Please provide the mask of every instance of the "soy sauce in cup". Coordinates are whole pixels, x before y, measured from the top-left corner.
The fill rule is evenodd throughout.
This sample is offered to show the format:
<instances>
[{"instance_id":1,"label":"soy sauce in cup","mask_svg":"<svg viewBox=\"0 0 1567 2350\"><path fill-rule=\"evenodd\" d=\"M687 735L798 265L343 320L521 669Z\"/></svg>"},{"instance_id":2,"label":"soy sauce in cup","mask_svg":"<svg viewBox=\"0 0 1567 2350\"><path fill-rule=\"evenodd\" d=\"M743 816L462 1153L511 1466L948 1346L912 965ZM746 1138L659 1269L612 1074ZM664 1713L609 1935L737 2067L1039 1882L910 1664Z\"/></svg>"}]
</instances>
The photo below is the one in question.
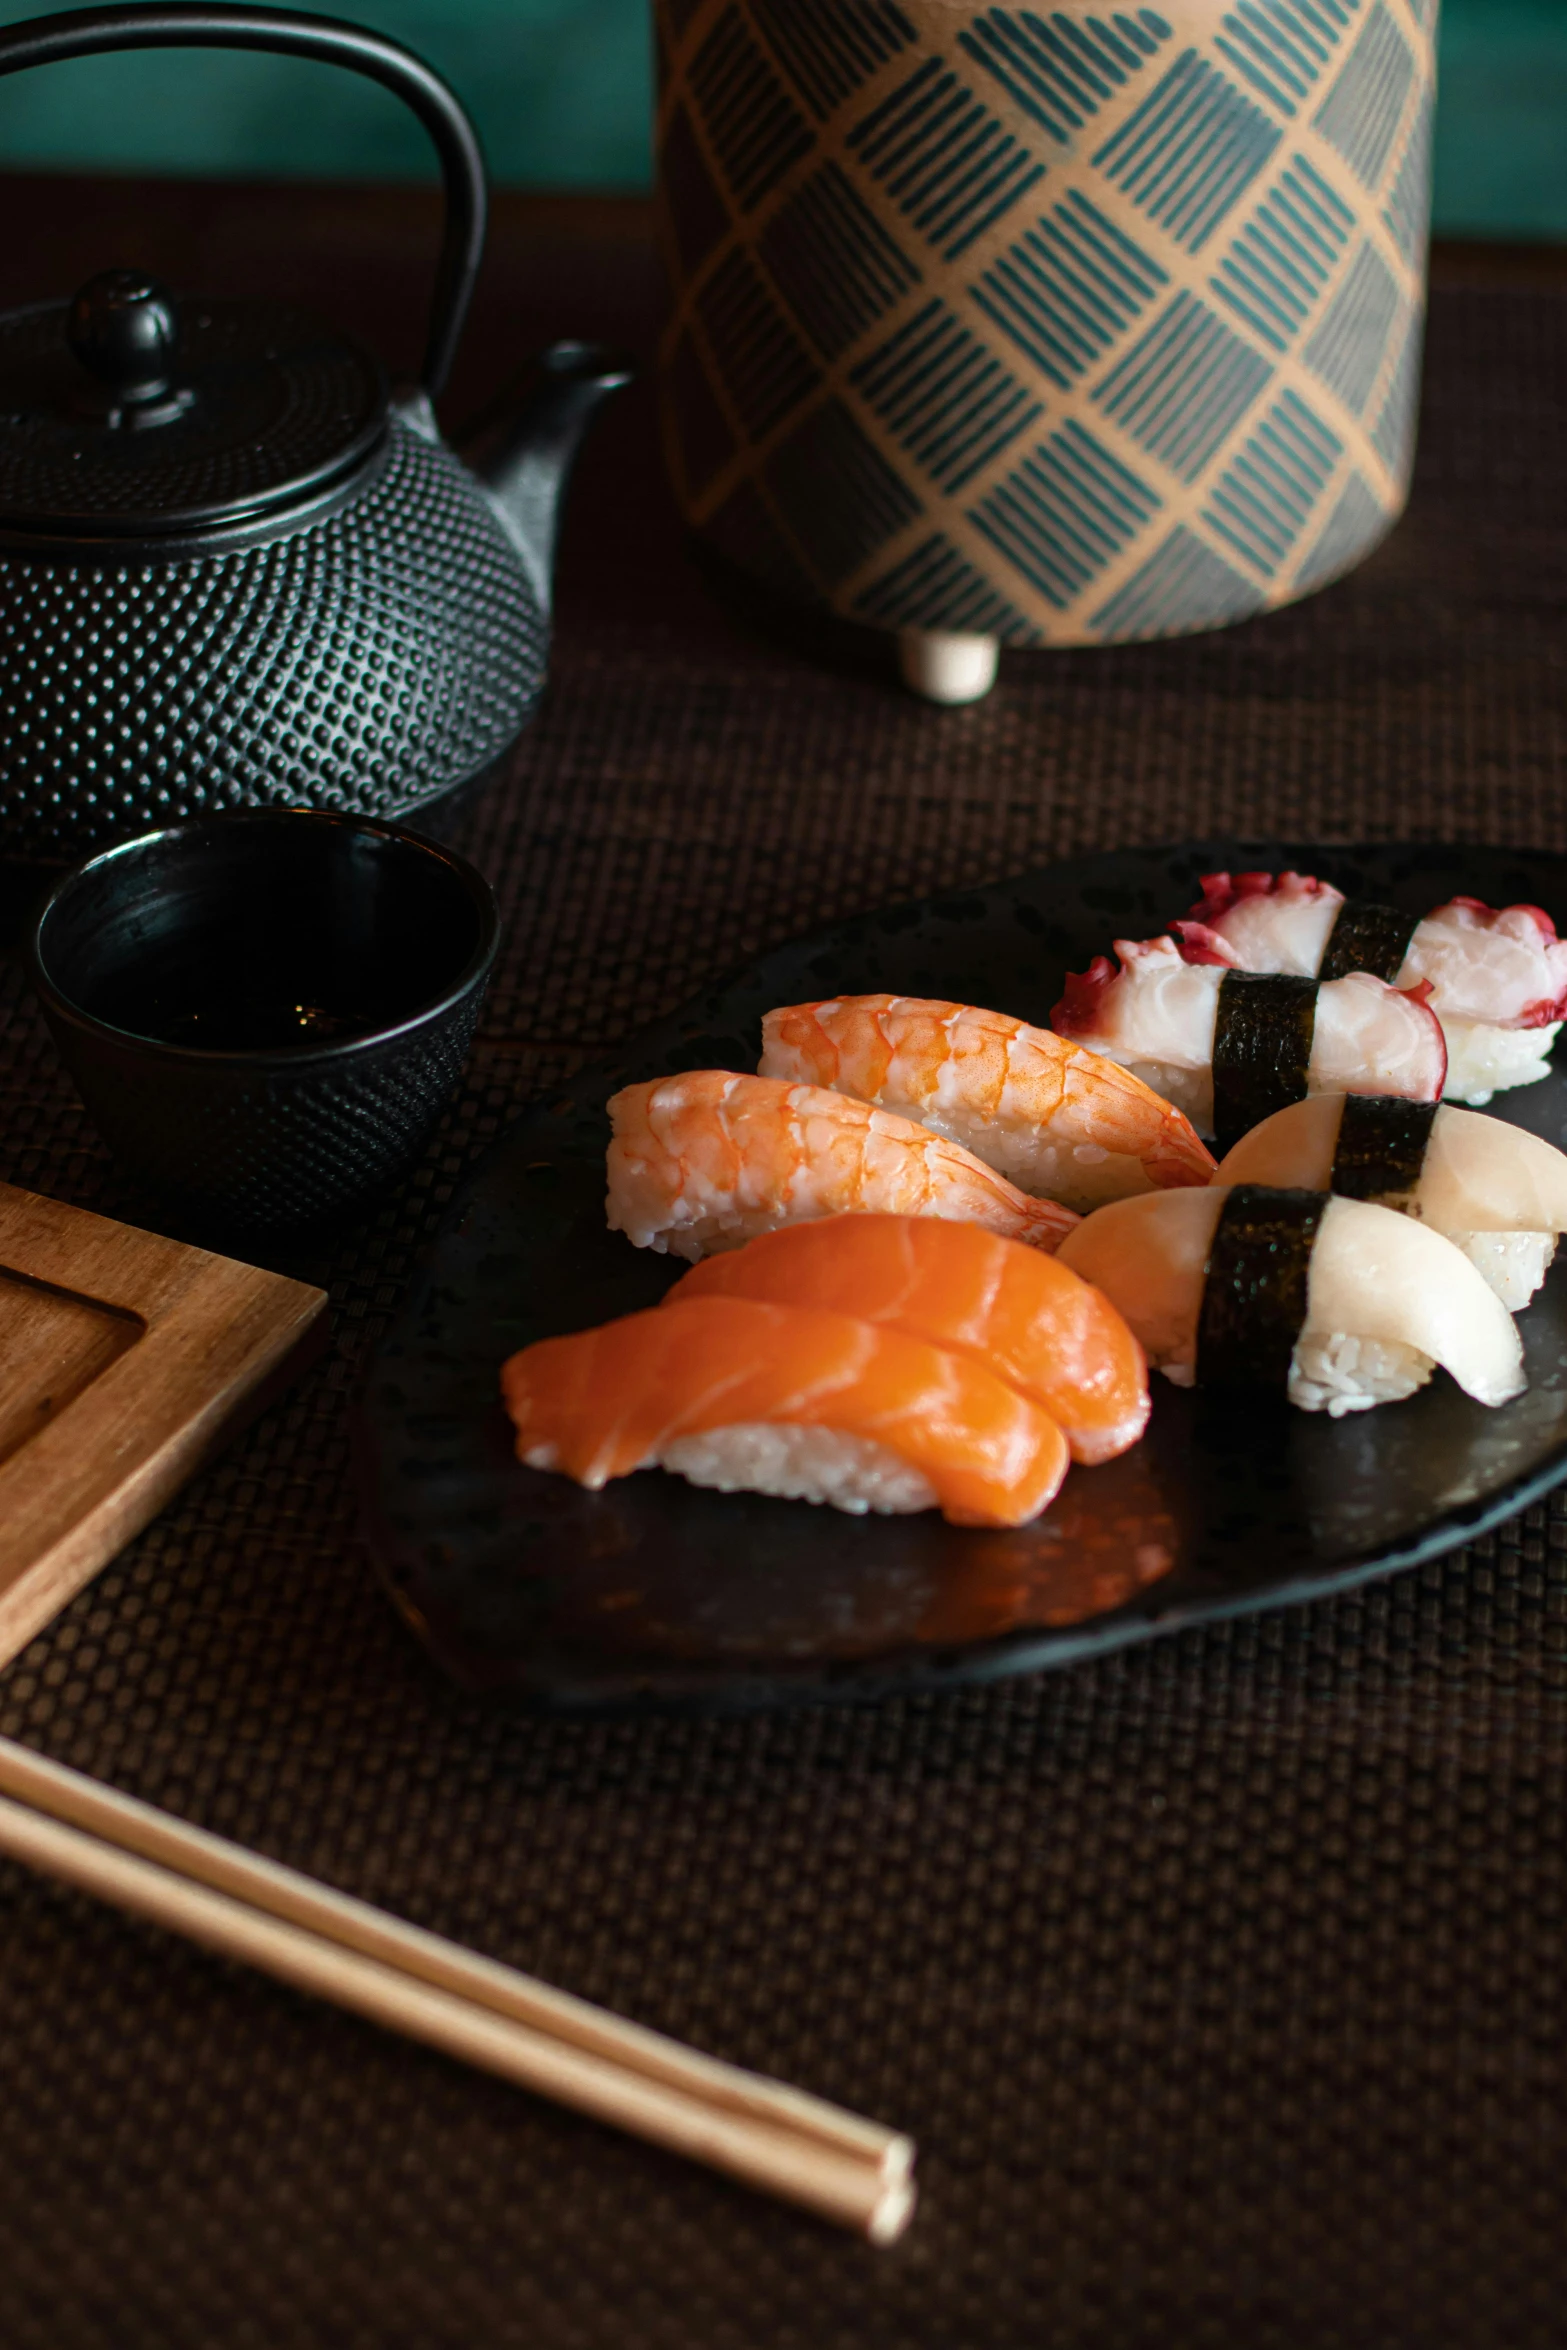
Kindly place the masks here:
<instances>
[{"instance_id":1,"label":"soy sauce in cup","mask_svg":"<svg viewBox=\"0 0 1567 2350\"><path fill-rule=\"evenodd\" d=\"M258 810L198 819L124 843L79 865L53 889L28 940L31 973L56 1042L109 1149L190 1231L219 1238L257 1236L319 1223L369 1198L408 1170L461 1073L497 947L500 927L492 893L475 869L440 845L393 825L305 810Z\"/></svg>"}]
</instances>

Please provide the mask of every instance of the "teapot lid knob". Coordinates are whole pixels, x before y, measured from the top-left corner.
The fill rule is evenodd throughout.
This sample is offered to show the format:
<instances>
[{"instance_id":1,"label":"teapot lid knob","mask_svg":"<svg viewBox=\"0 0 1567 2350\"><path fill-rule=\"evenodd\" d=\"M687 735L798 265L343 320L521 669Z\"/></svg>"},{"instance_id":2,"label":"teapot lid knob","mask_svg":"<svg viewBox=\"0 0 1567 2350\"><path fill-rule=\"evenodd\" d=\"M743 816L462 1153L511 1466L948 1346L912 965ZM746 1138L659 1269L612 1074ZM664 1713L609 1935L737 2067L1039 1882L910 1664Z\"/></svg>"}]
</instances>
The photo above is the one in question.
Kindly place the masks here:
<instances>
[{"instance_id":1,"label":"teapot lid knob","mask_svg":"<svg viewBox=\"0 0 1567 2350\"><path fill-rule=\"evenodd\" d=\"M0 313L0 533L25 532L30 540L152 539L236 524L322 497L366 463L387 442L388 400L380 365L355 344L288 306L250 299L176 298L145 272L122 268L92 278L69 300Z\"/></svg>"},{"instance_id":2,"label":"teapot lid knob","mask_svg":"<svg viewBox=\"0 0 1567 2350\"><path fill-rule=\"evenodd\" d=\"M66 338L75 357L110 390L118 402L134 408L167 396L181 331L177 306L163 287L143 272L114 268L96 275L77 292L70 306Z\"/></svg>"}]
</instances>

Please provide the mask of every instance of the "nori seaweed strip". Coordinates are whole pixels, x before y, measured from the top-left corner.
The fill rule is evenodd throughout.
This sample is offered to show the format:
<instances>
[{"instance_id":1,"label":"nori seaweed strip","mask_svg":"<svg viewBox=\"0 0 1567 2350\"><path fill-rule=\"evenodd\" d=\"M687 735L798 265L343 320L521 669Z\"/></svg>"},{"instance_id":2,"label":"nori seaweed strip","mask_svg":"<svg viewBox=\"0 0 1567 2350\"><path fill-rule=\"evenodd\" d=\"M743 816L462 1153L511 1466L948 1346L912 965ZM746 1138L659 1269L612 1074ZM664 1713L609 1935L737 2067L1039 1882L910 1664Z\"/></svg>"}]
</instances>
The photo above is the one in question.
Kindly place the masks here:
<instances>
[{"instance_id":1,"label":"nori seaweed strip","mask_svg":"<svg viewBox=\"0 0 1567 2350\"><path fill-rule=\"evenodd\" d=\"M1394 1097L1350 1095L1346 1100L1331 1172L1331 1191L1345 1197L1368 1202L1407 1198L1418 1186L1438 1104L1420 1103Z\"/></svg>"},{"instance_id":2,"label":"nori seaweed strip","mask_svg":"<svg viewBox=\"0 0 1567 2350\"><path fill-rule=\"evenodd\" d=\"M1214 1118L1217 1152L1220 1157L1264 1118L1306 1096L1319 981L1291 975L1265 975L1227 970L1219 991L1213 1052Z\"/></svg>"},{"instance_id":3,"label":"nori seaweed strip","mask_svg":"<svg viewBox=\"0 0 1567 2350\"><path fill-rule=\"evenodd\" d=\"M1287 1383L1293 1351L1307 1314L1310 1257L1329 1198L1321 1193L1243 1185L1232 1188L1221 1210L1210 1253L1198 1326L1196 1372L1199 1385L1283 1390Z\"/></svg>"},{"instance_id":4,"label":"nori seaweed strip","mask_svg":"<svg viewBox=\"0 0 1567 2350\"><path fill-rule=\"evenodd\" d=\"M1390 984L1398 977L1420 917L1375 902L1346 899L1330 934L1318 974L1319 983L1327 983L1363 971Z\"/></svg>"}]
</instances>

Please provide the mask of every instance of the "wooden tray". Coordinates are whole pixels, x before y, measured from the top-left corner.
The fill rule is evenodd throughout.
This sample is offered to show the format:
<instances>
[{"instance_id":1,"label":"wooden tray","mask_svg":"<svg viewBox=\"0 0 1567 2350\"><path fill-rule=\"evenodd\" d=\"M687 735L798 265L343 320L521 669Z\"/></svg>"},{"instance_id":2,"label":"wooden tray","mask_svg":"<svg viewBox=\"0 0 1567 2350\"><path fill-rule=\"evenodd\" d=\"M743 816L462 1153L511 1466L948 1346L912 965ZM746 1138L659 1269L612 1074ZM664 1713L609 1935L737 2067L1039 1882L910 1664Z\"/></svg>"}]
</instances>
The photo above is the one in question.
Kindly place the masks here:
<instances>
[{"instance_id":1,"label":"wooden tray","mask_svg":"<svg viewBox=\"0 0 1567 2350\"><path fill-rule=\"evenodd\" d=\"M0 1665L8 1661L160 1509L189 1475L319 1347L323 1291L0 1183Z\"/></svg>"}]
</instances>

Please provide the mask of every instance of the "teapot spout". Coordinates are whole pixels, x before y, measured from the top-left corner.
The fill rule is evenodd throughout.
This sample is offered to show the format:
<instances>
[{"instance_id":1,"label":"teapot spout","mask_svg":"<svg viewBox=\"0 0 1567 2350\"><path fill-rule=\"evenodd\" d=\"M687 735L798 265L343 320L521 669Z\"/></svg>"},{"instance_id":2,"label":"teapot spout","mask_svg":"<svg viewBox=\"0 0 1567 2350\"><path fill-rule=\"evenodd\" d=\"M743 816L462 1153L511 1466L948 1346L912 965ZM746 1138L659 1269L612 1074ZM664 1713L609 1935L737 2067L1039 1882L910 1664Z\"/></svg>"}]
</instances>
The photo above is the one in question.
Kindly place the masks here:
<instances>
[{"instance_id":1,"label":"teapot spout","mask_svg":"<svg viewBox=\"0 0 1567 2350\"><path fill-rule=\"evenodd\" d=\"M478 470L492 501L526 565L542 612L550 611L557 531L565 491L582 438L602 401L631 381L633 370L625 360L600 345L561 340L542 354L538 381Z\"/></svg>"}]
</instances>

